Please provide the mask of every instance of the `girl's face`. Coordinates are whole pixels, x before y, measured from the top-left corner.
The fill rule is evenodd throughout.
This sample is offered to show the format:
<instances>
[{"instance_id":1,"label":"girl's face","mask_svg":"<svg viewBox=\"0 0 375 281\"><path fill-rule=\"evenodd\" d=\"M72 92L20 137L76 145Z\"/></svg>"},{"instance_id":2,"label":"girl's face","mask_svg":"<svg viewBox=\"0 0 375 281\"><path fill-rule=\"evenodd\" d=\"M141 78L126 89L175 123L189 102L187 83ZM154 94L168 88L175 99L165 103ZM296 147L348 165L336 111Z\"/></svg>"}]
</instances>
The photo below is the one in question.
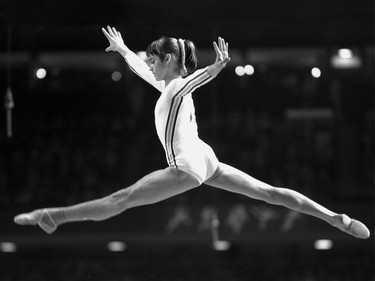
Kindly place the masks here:
<instances>
[{"instance_id":1,"label":"girl's face","mask_svg":"<svg viewBox=\"0 0 375 281\"><path fill-rule=\"evenodd\" d=\"M165 80L166 72L166 68L165 64L158 55L150 55L149 58L149 67L150 71L154 74L156 80L159 81Z\"/></svg>"}]
</instances>

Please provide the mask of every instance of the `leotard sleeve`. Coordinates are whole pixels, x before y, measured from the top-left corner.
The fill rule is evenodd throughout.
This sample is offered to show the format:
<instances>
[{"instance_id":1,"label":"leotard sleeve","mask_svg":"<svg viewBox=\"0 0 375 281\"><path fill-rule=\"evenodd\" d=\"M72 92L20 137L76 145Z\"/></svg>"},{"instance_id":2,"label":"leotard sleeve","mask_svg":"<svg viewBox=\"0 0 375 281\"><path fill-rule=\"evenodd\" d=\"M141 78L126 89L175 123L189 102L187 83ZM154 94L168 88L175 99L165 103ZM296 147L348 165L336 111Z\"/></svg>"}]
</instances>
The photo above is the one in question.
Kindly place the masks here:
<instances>
[{"instance_id":1,"label":"leotard sleeve","mask_svg":"<svg viewBox=\"0 0 375 281\"><path fill-rule=\"evenodd\" d=\"M152 73L149 69L149 66L137 55L134 52L130 51L124 57L131 70L140 77L153 86L158 90L162 92L164 88L164 82L162 81L157 81Z\"/></svg>"},{"instance_id":2,"label":"leotard sleeve","mask_svg":"<svg viewBox=\"0 0 375 281\"><path fill-rule=\"evenodd\" d=\"M191 93L198 88L202 86L212 80L214 77L210 76L208 72L207 71L207 67L205 68L196 70L195 72L188 76L182 79L180 83L179 84L179 89L177 95L182 96L184 96Z\"/></svg>"}]
</instances>

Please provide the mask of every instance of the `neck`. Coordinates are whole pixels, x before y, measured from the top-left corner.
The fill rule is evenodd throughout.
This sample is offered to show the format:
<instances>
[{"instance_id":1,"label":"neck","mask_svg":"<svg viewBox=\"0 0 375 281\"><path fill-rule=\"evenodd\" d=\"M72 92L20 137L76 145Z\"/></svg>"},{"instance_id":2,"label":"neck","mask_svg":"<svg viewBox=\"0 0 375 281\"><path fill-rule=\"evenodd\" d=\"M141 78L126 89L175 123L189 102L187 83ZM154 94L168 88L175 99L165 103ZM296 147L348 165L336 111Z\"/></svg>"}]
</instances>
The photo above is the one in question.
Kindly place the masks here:
<instances>
[{"instance_id":1,"label":"neck","mask_svg":"<svg viewBox=\"0 0 375 281\"><path fill-rule=\"evenodd\" d=\"M164 79L165 83L165 86L168 86L171 81L173 80L181 77L182 76L177 74L173 74L169 76Z\"/></svg>"}]
</instances>

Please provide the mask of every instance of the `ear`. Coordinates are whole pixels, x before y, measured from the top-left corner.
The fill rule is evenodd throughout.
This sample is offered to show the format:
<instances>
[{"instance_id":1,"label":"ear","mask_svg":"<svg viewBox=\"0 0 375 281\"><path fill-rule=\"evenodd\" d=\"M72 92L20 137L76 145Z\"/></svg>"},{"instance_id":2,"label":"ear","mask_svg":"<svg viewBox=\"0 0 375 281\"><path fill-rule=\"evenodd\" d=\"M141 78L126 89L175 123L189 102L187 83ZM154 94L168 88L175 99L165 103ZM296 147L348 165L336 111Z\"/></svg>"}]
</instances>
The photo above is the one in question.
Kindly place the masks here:
<instances>
[{"instance_id":1,"label":"ear","mask_svg":"<svg viewBox=\"0 0 375 281\"><path fill-rule=\"evenodd\" d=\"M167 53L169 54L166 54L164 59L166 63L167 62L168 63L169 62L173 59L172 58L171 54Z\"/></svg>"}]
</instances>

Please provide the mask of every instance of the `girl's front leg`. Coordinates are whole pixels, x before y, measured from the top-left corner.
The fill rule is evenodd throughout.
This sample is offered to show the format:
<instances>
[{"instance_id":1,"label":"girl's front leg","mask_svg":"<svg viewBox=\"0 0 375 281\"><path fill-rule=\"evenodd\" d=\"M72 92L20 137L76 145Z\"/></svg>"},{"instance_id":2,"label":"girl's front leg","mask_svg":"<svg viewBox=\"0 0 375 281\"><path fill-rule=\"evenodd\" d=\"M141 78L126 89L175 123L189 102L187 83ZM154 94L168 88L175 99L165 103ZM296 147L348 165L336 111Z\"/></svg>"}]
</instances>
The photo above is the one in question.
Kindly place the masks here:
<instances>
[{"instance_id":1,"label":"girl's front leg","mask_svg":"<svg viewBox=\"0 0 375 281\"><path fill-rule=\"evenodd\" d=\"M345 232L359 238L366 239L369 237L370 233L366 226L362 223L356 220L351 219L347 215L335 213L300 193L291 189L274 187L256 179L237 169L225 164L220 163L221 174L213 179L206 182L206 184L219 188L244 195L251 198L261 200L274 205L280 205L293 210L316 217L323 220Z\"/></svg>"}]
</instances>

